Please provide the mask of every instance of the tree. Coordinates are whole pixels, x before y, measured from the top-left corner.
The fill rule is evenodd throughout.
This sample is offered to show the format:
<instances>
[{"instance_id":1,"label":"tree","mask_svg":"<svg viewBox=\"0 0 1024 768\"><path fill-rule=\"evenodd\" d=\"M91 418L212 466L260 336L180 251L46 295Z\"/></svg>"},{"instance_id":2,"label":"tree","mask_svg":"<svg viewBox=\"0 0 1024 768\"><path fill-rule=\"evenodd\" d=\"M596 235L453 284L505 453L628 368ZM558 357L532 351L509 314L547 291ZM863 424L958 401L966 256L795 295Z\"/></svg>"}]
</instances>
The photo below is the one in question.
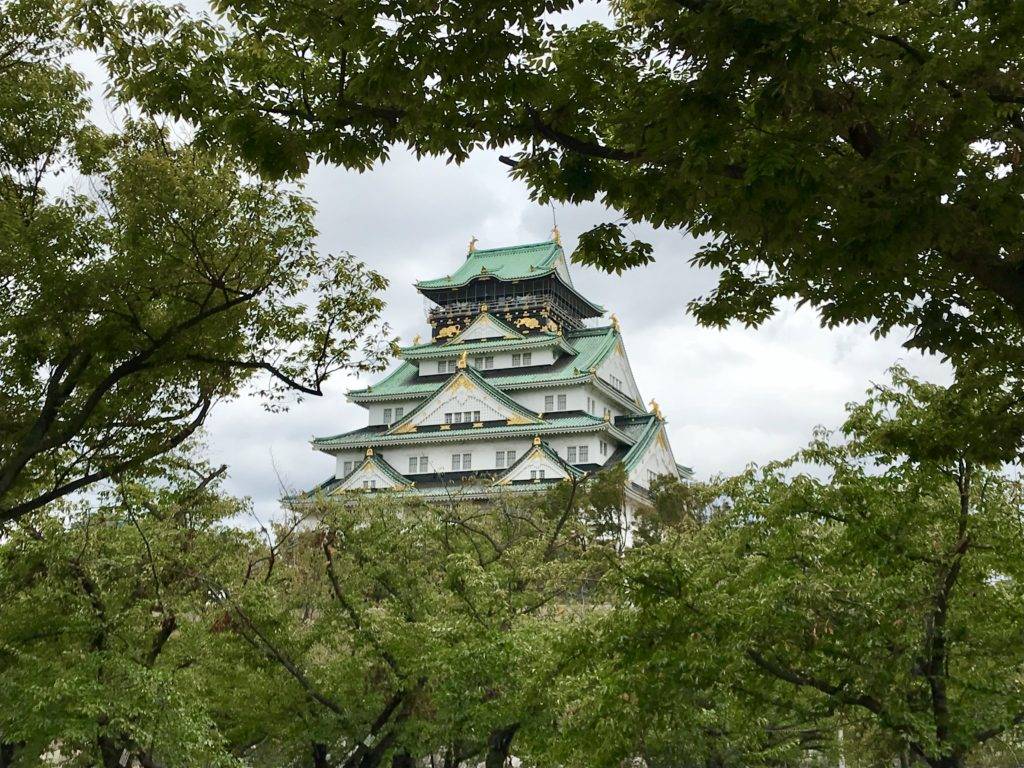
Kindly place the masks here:
<instances>
[{"instance_id":1,"label":"tree","mask_svg":"<svg viewBox=\"0 0 1024 768\"><path fill-rule=\"evenodd\" d=\"M385 359L388 345L374 328L385 280L348 255L326 256L317 252L311 203L285 187L247 178L236 161L169 140L167 132L148 122L129 123L122 134L104 134L86 121L85 83L65 61L72 47L67 4L53 2L8 2L0 10L0 301L0 521L13 519L96 482L135 468L183 443L202 424L213 404L256 382L269 403L279 403L285 391L319 396L323 380L338 369L373 369ZM62 179L78 175L88 191L56 191Z\"/></svg>"},{"instance_id":2,"label":"tree","mask_svg":"<svg viewBox=\"0 0 1024 768\"><path fill-rule=\"evenodd\" d=\"M546 499L509 499L490 505L462 502L422 504L385 493L371 498L312 500L302 510L308 522L278 546L272 576L267 570L234 590L215 591L236 646L229 663L241 666L274 693L255 718L241 707L234 710L236 742L252 745L239 754L252 765L313 765L319 768L403 768L429 760L453 768L477 765L502 768L512 754L525 755L551 723L545 689L566 662L561 639L592 609L596 583L616 556L615 543L589 530L583 507L560 492Z\"/></svg>"},{"instance_id":3,"label":"tree","mask_svg":"<svg viewBox=\"0 0 1024 768\"><path fill-rule=\"evenodd\" d=\"M264 549L254 535L223 524L246 510L245 503L222 495L217 488L225 468L212 470L179 454L161 459L162 479L154 483L122 478L91 504L60 502L6 525L0 548L0 766L44 765L58 755L69 764L117 768L130 764L154 768L164 765L234 766L232 734L225 726L223 703L242 690L247 697L270 694L257 688L258 677L245 677L228 663L231 649L215 621L222 612L210 598L210 584L241 585L249 559L258 558Z\"/></svg>"},{"instance_id":4,"label":"tree","mask_svg":"<svg viewBox=\"0 0 1024 768\"><path fill-rule=\"evenodd\" d=\"M640 656L644 663L707 672L733 696L747 691L806 701L817 715L802 721L804 729L844 728L850 742L881 761L897 757L939 768L965 766L1019 742L1024 718L1024 692L1020 687L1024 653L1017 631L1024 563L1019 482L1001 472L1008 453L993 429L1017 430L1002 423L1021 419L1021 408L917 381L897 369L893 385L875 387L865 403L852 407L840 442L824 432L792 460L750 470L721 487L727 502L698 532L644 547L625 569L623 617L649 629L654 622L671 622L676 636L699 636L703 642L675 639Z\"/></svg>"},{"instance_id":5,"label":"tree","mask_svg":"<svg viewBox=\"0 0 1024 768\"><path fill-rule=\"evenodd\" d=\"M1005 0L868 0L767 3L756 0L637 0L606 4L608 23L556 24L550 15L573 8L574 2L450 3L436 7L396 0L370 7L358 2L219 0L213 21L127 2L110 16L93 15L93 43L111 43L108 61L124 93L152 110L194 122L206 140L236 148L271 174L302 173L311 158L360 169L385 156L393 144L462 161L476 146L509 147L507 162L539 201L602 200L625 217L583 234L575 258L615 271L649 262L650 246L624 237L624 223L643 221L706 238L694 263L721 270L717 289L691 305L701 323L761 323L788 297L818 308L826 325L866 321L879 333L906 325L911 345L962 359L981 350L983 364L1008 363L1019 373L1024 291L1021 148L1024 143L1023 9Z\"/></svg>"}]
</instances>

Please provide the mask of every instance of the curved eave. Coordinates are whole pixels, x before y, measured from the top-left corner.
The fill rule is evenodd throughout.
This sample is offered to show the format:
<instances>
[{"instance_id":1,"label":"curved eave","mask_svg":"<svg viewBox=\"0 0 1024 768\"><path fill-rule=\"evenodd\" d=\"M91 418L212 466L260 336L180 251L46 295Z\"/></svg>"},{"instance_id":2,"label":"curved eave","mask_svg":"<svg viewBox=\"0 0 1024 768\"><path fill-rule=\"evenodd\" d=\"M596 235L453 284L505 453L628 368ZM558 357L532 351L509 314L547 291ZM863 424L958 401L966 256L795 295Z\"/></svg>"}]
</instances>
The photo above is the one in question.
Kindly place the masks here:
<instances>
[{"instance_id":1,"label":"curved eave","mask_svg":"<svg viewBox=\"0 0 1024 768\"><path fill-rule=\"evenodd\" d=\"M561 336L546 333L542 335L529 336L518 339L509 339L499 338L487 340L441 344L426 344L401 348L399 350L399 357L405 360L430 360L456 357L463 352L471 353L493 351L515 351L519 349L541 349L549 347L558 347L570 355L575 351Z\"/></svg>"},{"instance_id":2,"label":"curved eave","mask_svg":"<svg viewBox=\"0 0 1024 768\"><path fill-rule=\"evenodd\" d=\"M346 450L435 443L464 442L500 438L506 436L523 437L537 434L554 435L606 432L620 442L629 445L633 441L630 437L609 422L597 420L589 423L575 426L553 423L515 425L493 428L418 431L401 434L381 433L364 433L360 430L327 438L315 438L310 442L314 449L330 454Z\"/></svg>"}]
</instances>

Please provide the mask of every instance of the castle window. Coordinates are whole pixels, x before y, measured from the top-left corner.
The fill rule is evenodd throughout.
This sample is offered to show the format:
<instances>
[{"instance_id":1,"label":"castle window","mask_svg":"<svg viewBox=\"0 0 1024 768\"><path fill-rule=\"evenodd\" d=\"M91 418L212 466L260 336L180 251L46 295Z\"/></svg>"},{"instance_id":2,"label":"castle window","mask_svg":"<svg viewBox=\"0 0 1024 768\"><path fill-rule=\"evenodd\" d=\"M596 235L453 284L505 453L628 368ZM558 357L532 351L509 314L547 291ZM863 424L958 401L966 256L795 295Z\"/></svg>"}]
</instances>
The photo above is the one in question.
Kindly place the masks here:
<instances>
[{"instance_id":1,"label":"castle window","mask_svg":"<svg viewBox=\"0 0 1024 768\"><path fill-rule=\"evenodd\" d=\"M521 361L522 357L520 353L514 353L512 356L512 366L517 367L521 365Z\"/></svg>"},{"instance_id":2,"label":"castle window","mask_svg":"<svg viewBox=\"0 0 1024 768\"><path fill-rule=\"evenodd\" d=\"M462 414L461 412L457 412L453 414L453 422L457 424L462 422Z\"/></svg>"},{"instance_id":3,"label":"castle window","mask_svg":"<svg viewBox=\"0 0 1024 768\"><path fill-rule=\"evenodd\" d=\"M392 421L392 408L385 408L383 411L383 422L386 424L390 424Z\"/></svg>"},{"instance_id":4,"label":"castle window","mask_svg":"<svg viewBox=\"0 0 1024 768\"><path fill-rule=\"evenodd\" d=\"M345 461L343 464L343 475L347 475L351 473L353 468L353 461Z\"/></svg>"},{"instance_id":5,"label":"castle window","mask_svg":"<svg viewBox=\"0 0 1024 768\"><path fill-rule=\"evenodd\" d=\"M419 469L420 473L426 473L428 469L428 460L427 456L421 456L419 459Z\"/></svg>"},{"instance_id":6,"label":"castle window","mask_svg":"<svg viewBox=\"0 0 1024 768\"><path fill-rule=\"evenodd\" d=\"M464 471L472 469L472 457L470 453L463 453L462 456L462 468Z\"/></svg>"},{"instance_id":7,"label":"castle window","mask_svg":"<svg viewBox=\"0 0 1024 768\"><path fill-rule=\"evenodd\" d=\"M452 454L451 459L451 467L452 471L461 471L461 454Z\"/></svg>"},{"instance_id":8,"label":"castle window","mask_svg":"<svg viewBox=\"0 0 1024 768\"><path fill-rule=\"evenodd\" d=\"M569 464L575 464L577 460L577 449L574 445L567 448L567 460Z\"/></svg>"},{"instance_id":9,"label":"castle window","mask_svg":"<svg viewBox=\"0 0 1024 768\"><path fill-rule=\"evenodd\" d=\"M497 469L505 468L505 452L499 449L496 453L495 464Z\"/></svg>"},{"instance_id":10,"label":"castle window","mask_svg":"<svg viewBox=\"0 0 1024 768\"><path fill-rule=\"evenodd\" d=\"M550 412L554 410L554 395L546 395L544 398L544 408L545 412Z\"/></svg>"},{"instance_id":11,"label":"castle window","mask_svg":"<svg viewBox=\"0 0 1024 768\"><path fill-rule=\"evenodd\" d=\"M494 360L493 356L482 356L474 358L474 366L478 369L489 369L493 368Z\"/></svg>"},{"instance_id":12,"label":"castle window","mask_svg":"<svg viewBox=\"0 0 1024 768\"><path fill-rule=\"evenodd\" d=\"M404 416L404 407L396 407L394 413L395 422L399 420Z\"/></svg>"},{"instance_id":13,"label":"castle window","mask_svg":"<svg viewBox=\"0 0 1024 768\"><path fill-rule=\"evenodd\" d=\"M608 451L608 444L603 440L599 442L600 453L602 456L606 456Z\"/></svg>"},{"instance_id":14,"label":"castle window","mask_svg":"<svg viewBox=\"0 0 1024 768\"><path fill-rule=\"evenodd\" d=\"M579 463L586 463L589 459L589 446L583 445L579 447Z\"/></svg>"},{"instance_id":15,"label":"castle window","mask_svg":"<svg viewBox=\"0 0 1024 768\"><path fill-rule=\"evenodd\" d=\"M531 361L532 355L529 351L522 354L522 366L531 366Z\"/></svg>"},{"instance_id":16,"label":"castle window","mask_svg":"<svg viewBox=\"0 0 1024 768\"><path fill-rule=\"evenodd\" d=\"M516 457L516 450L507 450L506 453L506 460L508 465L510 466L515 463Z\"/></svg>"},{"instance_id":17,"label":"castle window","mask_svg":"<svg viewBox=\"0 0 1024 768\"><path fill-rule=\"evenodd\" d=\"M416 473L417 471L418 461L417 457L409 457L409 473Z\"/></svg>"},{"instance_id":18,"label":"castle window","mask_svg":"<svg viewBox=\"0 0 1024 768\"><path fill-rule=\"evenodd\" d=\"M558 411L565 411L567 408L567 396L564 394L559 394L557 397Z\"/></svg>"}]
</instances>

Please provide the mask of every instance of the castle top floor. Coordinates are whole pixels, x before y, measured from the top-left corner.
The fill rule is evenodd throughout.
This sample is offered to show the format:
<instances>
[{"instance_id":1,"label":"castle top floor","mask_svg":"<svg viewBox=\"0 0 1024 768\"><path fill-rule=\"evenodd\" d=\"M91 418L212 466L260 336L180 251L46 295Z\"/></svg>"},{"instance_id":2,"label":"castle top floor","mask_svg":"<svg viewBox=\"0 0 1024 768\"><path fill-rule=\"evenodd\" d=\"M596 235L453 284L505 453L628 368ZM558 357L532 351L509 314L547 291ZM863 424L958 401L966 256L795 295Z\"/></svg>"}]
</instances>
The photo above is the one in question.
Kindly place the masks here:
<instances>
[{"instance_id":1,"label":"castle top floor","mask_svg":"<svg viewBox=\"0 0 1024 768\"><path fill-rule=\"evenodd\" d=\"M416 289L434 304L427 312L433 339L439 341L453 337L469 326L478 315L488 312L525 334L535 331L555 332L576 330L583 327L585 319L603 316L604 309L578 292L573 286L566 258L555 231L555 239L532 244L490 249L476 249L472 242L465 259L453 273L445 277L417 282Z\"/></svg>"}]
</instances>

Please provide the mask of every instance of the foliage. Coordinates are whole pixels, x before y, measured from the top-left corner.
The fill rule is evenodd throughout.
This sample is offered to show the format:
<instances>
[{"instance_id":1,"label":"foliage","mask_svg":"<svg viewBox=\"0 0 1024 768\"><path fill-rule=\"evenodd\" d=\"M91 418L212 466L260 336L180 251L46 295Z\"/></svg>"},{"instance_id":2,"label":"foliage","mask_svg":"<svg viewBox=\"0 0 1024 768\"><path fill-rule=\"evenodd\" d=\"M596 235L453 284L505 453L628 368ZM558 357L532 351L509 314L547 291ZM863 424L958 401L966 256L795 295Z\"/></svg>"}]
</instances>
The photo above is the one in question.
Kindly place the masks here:
<instances>
[{"instance_id":1,"label":"foliage","mask_svg":"<svg viewBox=\"0 0 1024 768\"><path fill-rule=\"evenodd\" d=\"M1018 3L874 0L767 2L760 0L629 0L598 5L608 19L568 25L559 14L579 7L572 0L426 4L399 0L369 5L351 0L217 0L215 17L197 18L135 2L96 6L86 23L94 45L108 46L107 60L125 97L198 125L205 140L236 148L272 175L302 173L311 158L362 170L384 157L394 143L461 161L476 147L510 147L509 164L538 200L601 200L632 220L678 229L705 239L694 263L721 270L718 288L691 306L701 322L759 324L787 297L817 307L826 325L866 321L879 333L909 326L912 346L1019 370L1024 297L1020 166L1024 128L1024 90L1021 85L1023 10ZM649 262L649 248L622 237L622 221L583 234L578 258L613 271Z\"/></svg>"},{"instance_id":2,"label":"foliage","mask_svg":"<svg viewBox=\"0 0 1024 768\"><path fill-rule=\"evenodd\" d=\"M261 547L253 537L223 523L244 511L243 505L216 492L222 470L194 467L175 458L161 462L165 480L148 485L126 480L92 505L66 505L24 516L16 526L8 526L0 546L0 741L5 766L37 765L47 755L60 755L62 765L120 766L123 752L145 765L236 765L228 749L228 735L218 730L219 704L224 698L222 688L238 681L223 664L224 644L212 629L208 582L241 583L247 559ZM210 674L210 668L226 672L221 678ZM257 693L250 685L244 686L247 697Z\"/></svg>"},{"instance_id":3,"label":"foliage","mask_svg":"<svg viewBox=\"0 0 1024 768\"><path fill-rule=\"evenodd\" d=\"M1001 457L992 453L989 431L995 414L990 402L962 397L962 391L916 382L897 369L893 386L877 386L865 403L851 407L842 442L823 432L793 460L750 470L720 486L728 505L719 507L706 524L637 551L626 567L620 623L633 627L638 638L651 638L632 677L642 691L658 691L670 669L686 676L708 675L713 686L694 684L702 694L724 685L726 696L711 697L717 706L740 694L741 712L765 712L750 705L764 699L809 707L789 714L805 729L833 734L843 727L851 753L870 763L899 757L937 767L971 764L1019 742L1024 715L1024 695L1019 686L1024 658L1017 628L1022 609L1022 511L1019 484L1001 472ZM801 467L815 467L815 474L800 473ZM625 654L621 666L636 664Z\"/></svg>"},{"instance_id":4,"label":"foliage","mask_svg":"<svg viewBox=\"0 0 1024 768\"><path fill-rule=\"evenodd\" d=\"M0 520L10 520L95 482L132 469L182 443L200 426L215 401L234 395L261 375L260 391L274 404L288 390L318 396L323 379L338 369L375 367L383 361L388 345L364 335L379 313L384 279L349 256L326 256L316 251L311 203L286 187L248 179L235 161L169 140L166 132L147 122L129 123L122 134L104 134L86 121L85 84L66 62L71 48L65 3L52 0L5 3L0 15L0 304ZM68 177L81 180L58 189Z\"/></svg>"}]
</instances>

